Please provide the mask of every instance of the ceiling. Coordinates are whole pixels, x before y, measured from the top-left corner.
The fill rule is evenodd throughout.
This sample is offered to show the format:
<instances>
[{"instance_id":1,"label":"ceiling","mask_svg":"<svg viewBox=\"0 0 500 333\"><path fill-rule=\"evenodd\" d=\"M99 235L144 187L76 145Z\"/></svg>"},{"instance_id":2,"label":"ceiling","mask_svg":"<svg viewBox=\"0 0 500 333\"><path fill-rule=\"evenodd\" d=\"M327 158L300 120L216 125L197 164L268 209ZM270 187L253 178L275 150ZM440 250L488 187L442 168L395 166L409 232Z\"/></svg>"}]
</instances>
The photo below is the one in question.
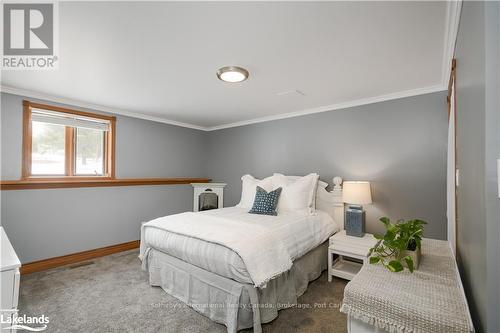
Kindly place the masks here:
<instances>
[{"instance_id":1,"label":"ceiling","mask_svg":"<svg viewBox=\"0 0 500 333\"><path fill-rule=\"evenodd\" d=\"M446 86L455 22L452 2L420 2L188 2L61 2L59 6L60 61L58 71L2 71L2 91L49 99L75 105L208 130L368 103L441 90ZM216 76L217 68L234 64L250 71L249 79L241 83L232 84L219 81Z\"/></svg>"}]
</instances>

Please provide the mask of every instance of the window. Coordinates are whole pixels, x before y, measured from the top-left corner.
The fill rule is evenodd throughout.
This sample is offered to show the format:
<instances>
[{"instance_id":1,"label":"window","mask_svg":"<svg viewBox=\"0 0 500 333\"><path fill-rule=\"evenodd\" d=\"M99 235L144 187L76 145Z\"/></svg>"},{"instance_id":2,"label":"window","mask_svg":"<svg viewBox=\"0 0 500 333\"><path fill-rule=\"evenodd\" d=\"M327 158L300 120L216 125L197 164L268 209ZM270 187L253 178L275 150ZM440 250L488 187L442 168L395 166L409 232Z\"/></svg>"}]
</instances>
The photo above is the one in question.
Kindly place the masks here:
<instances>
[{"instance_id":1,"label":"window","mask_svg":"<svg viewBox=\"0 0 500 333\"><path fill-rule=\"evenodd\" d=\"M23 179L48 179L59 178L63 179L106 178L114 179L115 117L106 116L45 105L24 101L24 120L23 165L22 175Z\"/></svg>"}]
</instances>

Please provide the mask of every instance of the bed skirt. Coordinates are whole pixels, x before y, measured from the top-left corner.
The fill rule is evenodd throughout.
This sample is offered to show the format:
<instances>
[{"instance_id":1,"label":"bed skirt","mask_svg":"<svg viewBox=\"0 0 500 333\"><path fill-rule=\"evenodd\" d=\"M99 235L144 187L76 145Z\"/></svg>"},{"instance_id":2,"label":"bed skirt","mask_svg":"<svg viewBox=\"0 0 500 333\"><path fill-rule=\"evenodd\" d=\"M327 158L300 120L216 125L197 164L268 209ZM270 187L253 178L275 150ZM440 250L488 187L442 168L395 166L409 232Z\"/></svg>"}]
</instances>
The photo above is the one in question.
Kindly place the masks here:
<instances>
[{"instance_id":1,"label":"bed skirt","mask_svg":"<svg viewBox=\"0 0 500 333\"><path fill-rule=\"evenodd\" d=\"M275 319L280 309L291 307L297 304L297 300L306 290L309 282L319 277L327 267L327 260L328 242L326 242L294 261L292 268L287 272L272 280L268 283L266 288L257 288L250 284L241 283L213 273L190 264L152 248L146 257L149 274L149 278L151 286L159 286L168 293L214 321L226 325L228 333L233 333L239 330L252 327L256 333L262 332L261 323L266 323Z\"/></svg>"}]
</instances>

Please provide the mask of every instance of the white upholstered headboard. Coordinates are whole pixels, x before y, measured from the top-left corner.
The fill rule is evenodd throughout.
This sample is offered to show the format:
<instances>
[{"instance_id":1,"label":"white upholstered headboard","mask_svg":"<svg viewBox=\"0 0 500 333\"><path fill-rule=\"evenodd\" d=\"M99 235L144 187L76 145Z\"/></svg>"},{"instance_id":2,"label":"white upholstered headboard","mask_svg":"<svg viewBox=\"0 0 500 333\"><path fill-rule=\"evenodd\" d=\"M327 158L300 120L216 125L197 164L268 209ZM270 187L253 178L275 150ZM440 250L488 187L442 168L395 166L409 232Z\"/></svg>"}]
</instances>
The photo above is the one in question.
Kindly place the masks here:
<instances>
[{"instance_id":1,"label":"white upholstered headboard","mask_svg":"<svg viewBox=\"0 0 500 333\"><path fill-rule=\"evenodd\" d=\"M317 192L316 199L316 207L317 209L325 211L331 215L336 223L340 226L341 230L345 229L344 228L344 203L342 200L342 177L333 177L333 183L334 185L332 191L327 191L326 189L319 187Z\"/></svg>"}]
</instances>

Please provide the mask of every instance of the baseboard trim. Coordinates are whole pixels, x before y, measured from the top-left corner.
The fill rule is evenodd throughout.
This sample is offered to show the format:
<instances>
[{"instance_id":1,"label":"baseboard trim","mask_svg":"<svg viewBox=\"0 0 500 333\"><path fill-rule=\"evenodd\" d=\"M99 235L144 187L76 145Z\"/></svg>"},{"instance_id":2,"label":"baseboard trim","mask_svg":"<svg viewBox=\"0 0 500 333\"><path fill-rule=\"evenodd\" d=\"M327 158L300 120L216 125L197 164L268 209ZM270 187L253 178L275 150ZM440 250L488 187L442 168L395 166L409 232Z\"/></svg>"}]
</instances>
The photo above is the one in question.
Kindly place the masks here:
<instances>
[{"instance_id":1,"label":"baseboard trim","mask_svg":"<svg viewBox=\"0 0 500 333\"><path fill-rule=\"evenodd\" d=\"M128 242L105 247L80 252L62 256L41 260L25 264L22 265L20 269L21 274L28 274L62 266L76 263L112 254L137 248L140 246L140 241L138 240Z\"/></svg>"}]
</instances>

